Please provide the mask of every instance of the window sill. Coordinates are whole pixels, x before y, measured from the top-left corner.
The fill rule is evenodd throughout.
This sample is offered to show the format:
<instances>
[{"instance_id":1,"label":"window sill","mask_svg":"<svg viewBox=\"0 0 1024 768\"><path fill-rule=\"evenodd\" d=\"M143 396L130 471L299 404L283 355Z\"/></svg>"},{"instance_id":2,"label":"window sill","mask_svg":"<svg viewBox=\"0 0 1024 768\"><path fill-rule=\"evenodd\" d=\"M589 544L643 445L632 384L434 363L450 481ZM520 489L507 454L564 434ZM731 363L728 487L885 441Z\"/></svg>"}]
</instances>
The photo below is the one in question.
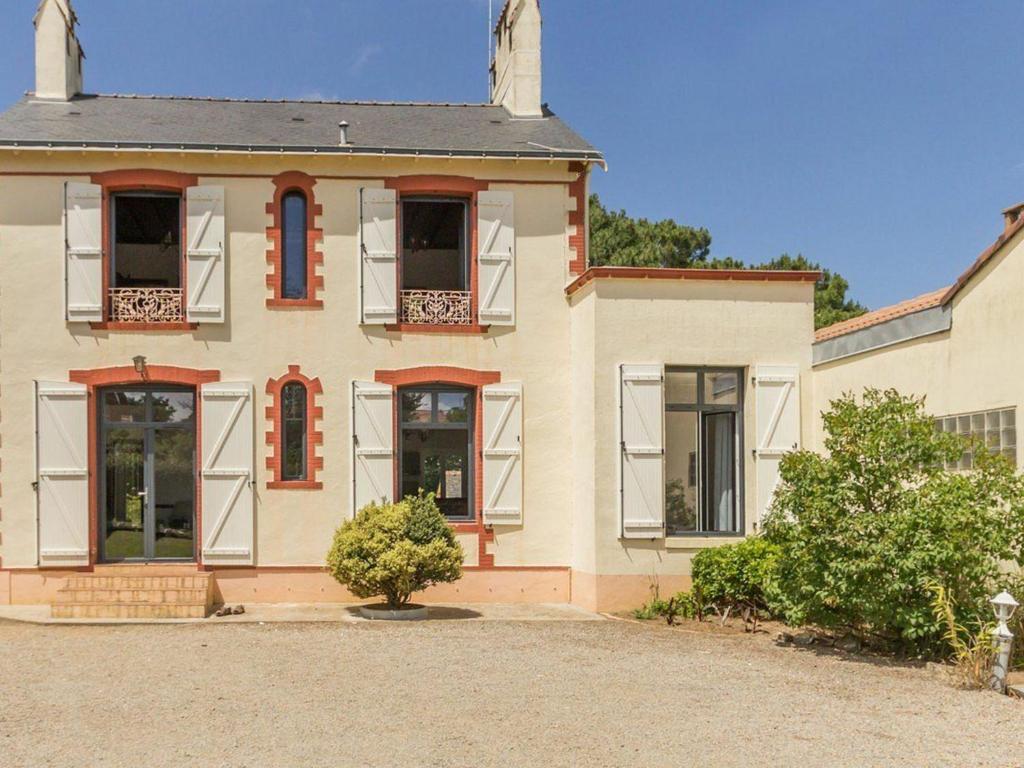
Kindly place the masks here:
<instances>
[{"instance_id":1,"label":"window sill","mask_svg":"<svg viewBox=\"0 0 1024 768\"><path fill-rule=\"evenodd\" d=\"M401 323L385 324L386 331L400 333L469 334L486 334L490 327L489 325L473 324L448 325L436 324Z\"/></svg>"},{"instance_id":2,"label":"window sill","mask_svg":"<svg viewBox=\"0 0 1024 768\"><path fill-rule=\"evenodd\" d=\"M323 486L322 482L307 480L292 480L290 481L269 481L266 485L267 489L282 490L320 490Z\"/></svg>"},{"instance_id":3,"label":"window sill","mask_svg":"<svg viewBox=\"0 0 1024 768\"><path fill-rule=\"evenodd\" d=\"M319 299L296 299L274 298L268 298L266 301L266 306L271 309L323 309L323 301Z\"/></svg>"},{"instance_id":4,"label":"window sill","mask_svg":"<svg viewBox=\"0 0 1024 768\"><path fill-rule=\"evenodd\" d=\"M746 534L738 533L716 533L712 534L674 535L666 536L664 540L666 549L699 549L715 547L726 543L730 543L744 538Z\"/></svg>"},{"instance_id":5,"label":"window sill","mask_svg":"<svg viewBox=\"0 0 1024 768\"><path fill-rule=\"evenodd\" d=\"M147 332L160 331L189 331L198 329L199 323L183 321L167 322L131 322L104 321L89 323L91 329L96 330L123 331Z\"/></svg>"},{"instance_id":6,"label":"window sill","mask_svg":"<svg viewBox=\"0 0 1024 768\"><path fill-rule=\"evenodd\" d=\"M479 533L480 527L477 522L468 520L449 520L448 522L454 533L458 534L463 533Z\"/></svg>"}]
</instances>

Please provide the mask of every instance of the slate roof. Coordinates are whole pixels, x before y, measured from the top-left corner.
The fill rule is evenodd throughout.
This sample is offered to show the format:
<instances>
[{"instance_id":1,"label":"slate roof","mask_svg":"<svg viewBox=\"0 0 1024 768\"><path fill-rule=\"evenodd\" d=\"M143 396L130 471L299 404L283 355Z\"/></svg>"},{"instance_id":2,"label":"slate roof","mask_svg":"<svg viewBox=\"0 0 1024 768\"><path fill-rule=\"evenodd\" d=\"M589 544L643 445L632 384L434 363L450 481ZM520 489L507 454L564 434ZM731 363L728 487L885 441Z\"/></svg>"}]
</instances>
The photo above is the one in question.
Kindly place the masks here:
<instances>
[{"instance_id":1,"label":"slate roof","mask_svg":"<svg viewBox=\"0 0 1024 768\"><path fill-rule=\"evenodd\" d=\"M551 113L541 119L514 119L503 107L486 104L453 104L397 102L266 101L125 95L80 95L67 102L41 101L28 94L0 116L0 146L43 147L87 147L312 152L338 154L377 154L528 158L603 161L603 155ZM338 122L348 121L349 145L340 146Z\"/></svg>"}]
</instances>

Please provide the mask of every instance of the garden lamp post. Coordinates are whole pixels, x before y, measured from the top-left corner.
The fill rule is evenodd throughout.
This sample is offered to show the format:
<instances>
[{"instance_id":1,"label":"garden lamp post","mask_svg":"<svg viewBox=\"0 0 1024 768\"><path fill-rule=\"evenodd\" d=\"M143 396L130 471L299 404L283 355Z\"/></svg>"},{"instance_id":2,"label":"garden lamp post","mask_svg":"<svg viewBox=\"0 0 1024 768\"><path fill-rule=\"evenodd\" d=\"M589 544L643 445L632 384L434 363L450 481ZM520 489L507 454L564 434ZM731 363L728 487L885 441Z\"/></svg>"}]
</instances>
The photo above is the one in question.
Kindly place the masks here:
<instances>
[{"instance_id":1,"label":"garden lamp post","mask_svg":"<svg viewBox=\"0 0 1024 768\"><path fill-rule=\"evenodd\" d=\"M997 647L997 655L993 668L990 684L991 689L1001 692L1005 692L1007 675L1009 667L1011 650L1014 636L1007 625L1019 603L1008 593L1004 591L990 600L998 623L994 633L993 639Z\"/></svg>"}]
</instances>

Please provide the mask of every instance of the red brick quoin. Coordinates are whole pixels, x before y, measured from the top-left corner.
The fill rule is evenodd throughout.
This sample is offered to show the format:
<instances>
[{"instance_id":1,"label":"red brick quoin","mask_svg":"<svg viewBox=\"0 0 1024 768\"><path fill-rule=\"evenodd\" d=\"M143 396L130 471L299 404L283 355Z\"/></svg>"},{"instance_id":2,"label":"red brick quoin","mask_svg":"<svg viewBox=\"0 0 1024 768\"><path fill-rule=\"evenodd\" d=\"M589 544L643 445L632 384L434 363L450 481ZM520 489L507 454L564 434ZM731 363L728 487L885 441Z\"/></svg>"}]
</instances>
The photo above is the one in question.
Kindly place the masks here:
<instances>
[{"instance_id":1,"label":"red brick quoin","mask_svg":"<svg viewBox=\"0 0 1024 768\"><path fill-rule=\"evenodd\" d=\"M575 228L574 234L569 235L568 242L571 253L569 268L570 274L575 275L583 274L587 267L586 236L587 209L588 203L586 191L587 171L586 166L582 163L574 162L569 165L570 172L578 173L575 181L569 183L569 194L576 202L575 210L569 212L569 225Z\"/></svg>"},{"instance_id":2,"label":"red brick quoin","mask_svg":"<svg viewBox=\"0 0 1024 768\"><path fill-rule=\"evenodd\" d=\"M265 410L266 419L271 422L271 428L266 433L266 444L272 448L266 459L266 468L271 472L271 478L267 483L267 489L321 489L323 484L316 479L317 472L323 468L323 457L317 455L317 447L323 444L323 432L317 429L317 421L323 419L323 408L316 404L317 396L323 393L319 378L310 379L301 373L299 365L289 365L287 373L276 379L267 379L266 392L271 398L271 403ZM307 477L303 480L282 480L283 445L282 404L282 390L285 385L297 381L304 385L307 393L306 414L306 439Z\"/></svg>"},{"instance_id":3,"label":"red brick quoin","mask_svg":"<svg viewBox=\"0 0 1024 768\"><path fill-rule=\"evenodd\" d=\"M322 308L324 302L317 298L317 291L324 288L323 276L317 273L317 266L323 264L323 255L320 250L323 233L322 229L316 227L316 217L322 215L322 205L316 203L314 194L315 178L300 171L288 171L277 175L272 180L275 186L274 200L266 205L266 212L272 216L272 222L266 229L266 237L272 243L266 254L267 262L271 268L266 278L267 287L273 290L273 296L266 299L266 307L284 309ZM285 194L292 191L301 191L306 199L307 223L306 242L307 296L303 299L284 298L282 294L283 287L282 200Z\"/></svg>"}]
</instances>

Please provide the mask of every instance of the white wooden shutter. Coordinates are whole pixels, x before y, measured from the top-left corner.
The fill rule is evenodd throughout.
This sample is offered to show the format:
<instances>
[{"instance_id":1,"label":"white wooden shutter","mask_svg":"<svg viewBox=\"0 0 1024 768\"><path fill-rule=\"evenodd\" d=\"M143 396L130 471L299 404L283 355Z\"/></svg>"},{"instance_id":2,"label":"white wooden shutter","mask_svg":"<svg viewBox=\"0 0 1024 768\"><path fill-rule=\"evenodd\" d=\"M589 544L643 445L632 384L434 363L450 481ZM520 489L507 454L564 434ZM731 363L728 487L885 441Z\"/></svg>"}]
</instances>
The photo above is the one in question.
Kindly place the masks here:
<instances>
[{"instance_id":1,"label":"white wooden shutter","mask_svg":"<svg viewBox=\"0 0 1024 768\"><path fill-rule=\"evenodd\" d=\"M186 315L188 322L225 323L225 247L224 188L219 186L196 186L187 188L187 223L186 278L185 287L187 291Z\"/></svg>"},{"instance_id":2,"label":"white wooden shutter","mask_svg":"<svg viewBox=\"0 0 1024 768\"><path fill-rule=\"evenodd\" d=\"M800 448L800 432L799 367L794 365L758 365L755 370L754 378L756 421L756 447L755 451L757 512L759 521L769 509L779 478L779 465L782 454Z\"/></svg>"},{"instance_id":3,"label":"white wooden shutter","mask_svg":"<svg viewBox=\"0 0 1024 768\"><path fill-rule=\"evenodd\" d=\"M620 370L620 497L623 537L647 539L662 537L664 533L664 442L663 367L659 365L621 365Z\"/></svg>"},{"instance_id":4,"label":"white wooden shutter","mask_svg":"<svg viewBox=\"0 0 1024 768\"><path fill-rule=\"evenodd\" d=\"M251 382L218 382L201 385L202 461L202 510L203 516L202 549L204 561L213 564L248 565L254 562L254 481L253 388Z\"/></svg>"},{"instance_id":5,"label":"white wooden shutter","mask_svg":"<svg viewBox=\"0 0 1024 768\"><path fill-rule=\"evenodd\" d=\"M509 326L515 324L515 255L514 200L513 193L509 191L482 191L477 194L478 220L478 278L480 294L479 317L480 324L504 325Z\"/></svg>"},{"instance_id":6,"label":"white wooden shutter","mask_svg":"<svg viewBox=\"0 0 1024 768\"><path fill-rule=\"evenodd\" d=\"M518 381L484 386L482 390L483 410L483 521L488 524L523 524L522 483L522 386Z\"/></svg>"},{"instance_id":7,"label":"white wooden shutter","mask_svg":"<svg viewBox=\"0 0 1024 768\"><path fill-rule=\"evenodd\" d=\"M65 319L72 322L103 321L102 212L102 191L99 185L76 182L65 182Z\"/></svg>"},{"instance_id":8,"label":"white wooden shutter","mask_svg":"<svg viewBox=\"0 0 1024 768\"><path fill-rule=\"evenodd\" d=\"M85 565L89 563L88 401L86 385L76 383L36 381L36 440L38 535L38 563L42 566L64 566Z\"/></svg>"},{"instance_id":9,"label":"white wooden shutter","mask_svg":"<svg viewBox=\"0 0 1024 768\"><path fill-rule=\"evenodd\" d=\"M361 318L363 324L384 324L398 322L396 229L397 201L395 190L376 188L361 188L360 193L360 249L361 253L360 296Z\"/></svg>"},{"instance_id":10,"label":"white wooden shutter","mask_svg":"<svg viewBox=\"0 0 1024 768\"><path fill-rule=\"evenodd\" d=\"M353 385L352 419L353 451L353 514L368 503L391 499L393 495L394 470L393 427L393 390L391 386L378 383L355 381Z\"/></svg>"}]
</instances>

